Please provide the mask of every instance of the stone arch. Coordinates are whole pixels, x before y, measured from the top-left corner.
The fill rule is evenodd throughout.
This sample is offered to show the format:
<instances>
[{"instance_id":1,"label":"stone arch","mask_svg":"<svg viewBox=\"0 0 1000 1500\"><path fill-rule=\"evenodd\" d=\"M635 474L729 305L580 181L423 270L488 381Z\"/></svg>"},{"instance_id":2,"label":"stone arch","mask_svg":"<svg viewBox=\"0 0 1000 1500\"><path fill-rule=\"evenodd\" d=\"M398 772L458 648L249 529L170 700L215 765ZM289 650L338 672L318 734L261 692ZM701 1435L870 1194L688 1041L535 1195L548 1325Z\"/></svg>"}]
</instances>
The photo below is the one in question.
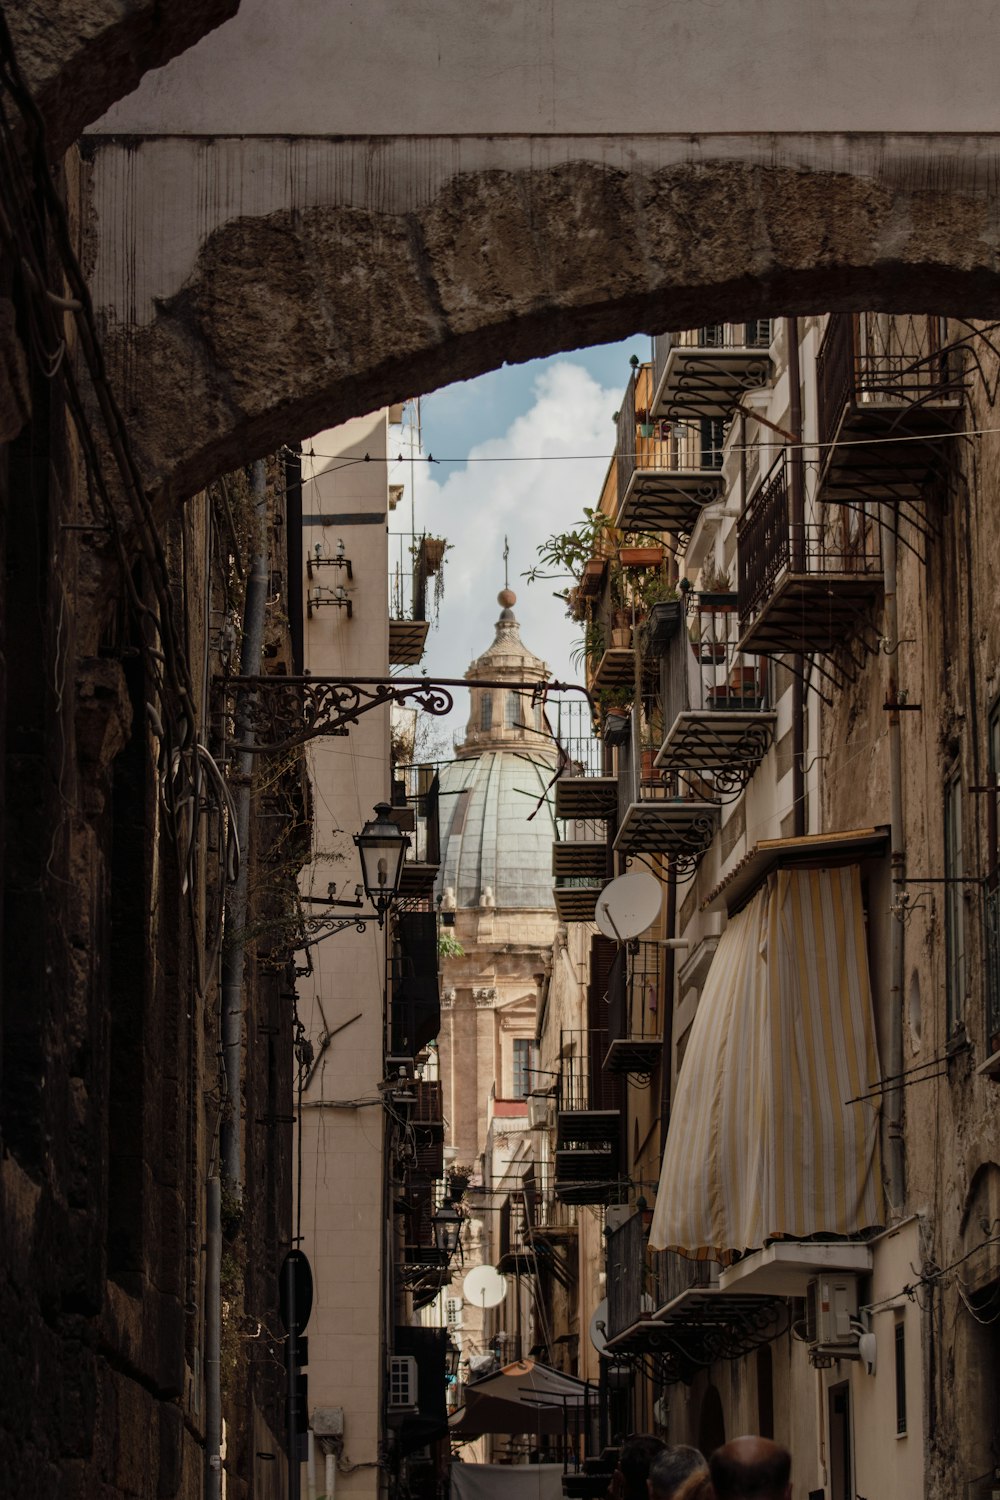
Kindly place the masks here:
<instances>
[{"instance_id":1,"label":"stone arch","mask_svg":"<svg viewBox=\"0 0 1000 1500\"><path fill-rule=\"evenodd\" d=\"M871 137L865 147L792 146L775 138L768 151L716 155L692 145L682 158L675 147L630 163L625 145L598 160L561 159L542 166L440 172L420 195L411 183L379 188L378 202L327 202L226 219L201 242L183 285L156 300L151 318L107 325L108 354L150 490L182 497L228 467L351 415L511 362L625 336L727 318L867 307L987 316L1000 311L998 206L986 189L996 149L944 159L932 141L904 148Z\"/></svg>"}]
</instances>

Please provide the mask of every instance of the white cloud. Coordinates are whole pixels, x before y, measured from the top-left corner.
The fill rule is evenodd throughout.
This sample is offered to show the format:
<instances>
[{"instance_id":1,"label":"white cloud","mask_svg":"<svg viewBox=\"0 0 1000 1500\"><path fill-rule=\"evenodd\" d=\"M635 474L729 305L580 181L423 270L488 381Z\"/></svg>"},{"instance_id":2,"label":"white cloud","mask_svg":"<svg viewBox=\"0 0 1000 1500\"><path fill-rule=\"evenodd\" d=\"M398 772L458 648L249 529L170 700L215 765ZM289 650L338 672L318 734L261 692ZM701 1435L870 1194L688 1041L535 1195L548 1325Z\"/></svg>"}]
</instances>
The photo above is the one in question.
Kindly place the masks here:
<instances>
[{"instance_id":1,"label":"white cloud","mask_svg":"<svg viewBox=\"0 0 1000 1500\"><path fill-rule=\"evenodd\" d=\"M577 525L585 507L597 504L614 441L613 414L622 392L602 388L582 367L567 359L546 366L533 381L533 403L502 435L469 444L469 457L508 460L494 463L475 463L439 478L439 471L424 464L414 465L416 528L447 537L453 548L448 551L439 628L431 630L423 664L431 677L462 677L471 660L491 642L499 608L495 597L503 585L504 534L510 541L510 582L519 597L515 610L526 646L546 660L557 680L579 681L579 671L570 666L569 655L580 628L565 617L564 605L552 593L567 586L568 580L540 581L530 585L520 576L536 562L538 544L548 535ZM464 694L448 727L457 732L464 726L468 706ZM411 465L405 464L389 478L410 484Z\"/></svg>"}]
</instances>

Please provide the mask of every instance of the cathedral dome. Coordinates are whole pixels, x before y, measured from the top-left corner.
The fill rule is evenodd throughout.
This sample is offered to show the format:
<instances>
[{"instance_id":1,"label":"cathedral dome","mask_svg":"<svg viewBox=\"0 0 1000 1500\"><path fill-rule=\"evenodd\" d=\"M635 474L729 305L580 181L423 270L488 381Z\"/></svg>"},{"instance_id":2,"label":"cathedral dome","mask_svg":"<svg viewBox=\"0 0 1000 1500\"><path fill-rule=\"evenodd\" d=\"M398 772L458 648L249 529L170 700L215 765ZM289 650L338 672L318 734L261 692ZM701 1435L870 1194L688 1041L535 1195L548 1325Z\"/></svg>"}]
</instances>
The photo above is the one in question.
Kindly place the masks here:
<instances>
[{"instance_id":1,"label":"cathedral dome","mask_svg":"<svg viewBox=\"0 0 1000 1500\"><path fill-rule=\"evenodd\" d=\"M544 797L556 772L557 752L546 723L541 700L535 701L533 688L514 684L542 684L548 675L547 665L522 644L513 608L517 596L508 587L497 598L502 607L493 643L470 666L466 674L473 699L465 739L456 749L457 760L443 769L439 778L442 855L438 891L445 907L520 909L553 909L552 844L555 834L552 790Z\"/></svg>"}]
</instances>

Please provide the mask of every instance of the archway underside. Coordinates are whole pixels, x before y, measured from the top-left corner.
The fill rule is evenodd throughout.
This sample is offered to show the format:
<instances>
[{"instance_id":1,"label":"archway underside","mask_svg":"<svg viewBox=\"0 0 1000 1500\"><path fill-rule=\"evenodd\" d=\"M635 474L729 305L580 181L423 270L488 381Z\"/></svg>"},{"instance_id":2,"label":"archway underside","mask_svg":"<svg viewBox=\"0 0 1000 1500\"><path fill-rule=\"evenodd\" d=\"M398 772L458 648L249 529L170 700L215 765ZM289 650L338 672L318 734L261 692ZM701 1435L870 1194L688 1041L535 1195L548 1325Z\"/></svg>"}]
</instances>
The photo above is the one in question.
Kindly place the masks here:
<instances>
[{"instance_id":1,"label":"archway underside","mask_svg":"<svg viewBox=\"0 0 1000 1500\"><path fill-rule=\"evenodd\" d=\"M423 206L401 213L325 205L232 219L207 235L183 289L160 302L148 327L108 327L108 356L147 484L160 495L184 498L217 474L288 440L357 414L495 367L645 331L685 327L716 319L865 308L988 317L1000 315L998 207L985 185L933 180L933 174L857 175L742 163L705 161L634 173L589 162L568 162L546 169L455 174Z\"/></svg>"}]
</instances>

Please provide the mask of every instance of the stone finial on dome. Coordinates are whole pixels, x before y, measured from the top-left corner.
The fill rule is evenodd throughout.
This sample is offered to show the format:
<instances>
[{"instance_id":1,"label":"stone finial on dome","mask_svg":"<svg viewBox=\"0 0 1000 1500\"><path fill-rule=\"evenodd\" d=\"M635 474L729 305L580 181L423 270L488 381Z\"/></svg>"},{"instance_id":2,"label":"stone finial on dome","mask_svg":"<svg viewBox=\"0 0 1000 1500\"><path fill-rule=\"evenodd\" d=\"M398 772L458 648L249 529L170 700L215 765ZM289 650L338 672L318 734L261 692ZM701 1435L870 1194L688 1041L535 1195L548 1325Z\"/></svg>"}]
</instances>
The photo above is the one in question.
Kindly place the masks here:
<instances>
[{"instance_id":1,"label":"stone finial on dome","mask_svg":"<svg viewBox=\"0 0 1000 1500\"><path fill-rule=\"evenodd\" d=\"M515 592L508 587L504 587L498 594L497 601L502 606L501 620L509 620L514 618L513 613L513 606L516 602L517 597Z\"/></svg>"}]
</instances>

